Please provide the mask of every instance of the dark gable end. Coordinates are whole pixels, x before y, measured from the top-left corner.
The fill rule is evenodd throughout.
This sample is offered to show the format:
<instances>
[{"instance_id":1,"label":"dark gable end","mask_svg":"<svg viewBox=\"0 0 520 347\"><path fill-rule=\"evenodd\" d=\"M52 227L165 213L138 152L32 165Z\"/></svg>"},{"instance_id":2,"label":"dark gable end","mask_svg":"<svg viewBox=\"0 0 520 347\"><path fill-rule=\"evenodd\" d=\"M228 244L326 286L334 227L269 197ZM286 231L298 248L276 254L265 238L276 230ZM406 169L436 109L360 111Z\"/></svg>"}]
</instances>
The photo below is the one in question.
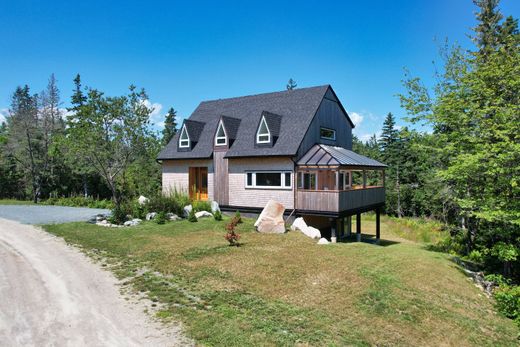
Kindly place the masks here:
<instances>
[{"instance_id":1,"label":"dark gable end","mask_svg":"<svg viewBox=\"0 0 520 347\"><path fill-rule=\"evenodd\" d=\"M182 129L185 125L190 141L190 148L178 148L178 152L189 152L195 148L200 139L202 133L206 123L190 120L189 119L184 121L180 132L182 132ZM177 147L178 143L179 139L177 139Z\"/></svg>"},{"instance_id":2,"label":"dark gable end","mask_svg":"<svg viewBox=\"0 0 520 347\"><path fill-rule=\"evenodd\" d=\"M212 158L214 148L214 138L220 119L223 119L225 128L229 136L235 136L234 140L226 153L226 157L291 156L295 155L322 100L329 89L328 85L315 87L294 89L293 90L202 102L185 122L195 122L203 125L195 127L194 131L200 131L197 135L192 133L192 128L188 129L190 137L197 136L197 143L193 145L190 151L178 151L178 133L170 143L159 153L158 160L179 159ZM255 146L256 140L256 135L262 115L265 115L272 137L278 137L271 146L263 147Z\"/></svg>"}]
</instances>

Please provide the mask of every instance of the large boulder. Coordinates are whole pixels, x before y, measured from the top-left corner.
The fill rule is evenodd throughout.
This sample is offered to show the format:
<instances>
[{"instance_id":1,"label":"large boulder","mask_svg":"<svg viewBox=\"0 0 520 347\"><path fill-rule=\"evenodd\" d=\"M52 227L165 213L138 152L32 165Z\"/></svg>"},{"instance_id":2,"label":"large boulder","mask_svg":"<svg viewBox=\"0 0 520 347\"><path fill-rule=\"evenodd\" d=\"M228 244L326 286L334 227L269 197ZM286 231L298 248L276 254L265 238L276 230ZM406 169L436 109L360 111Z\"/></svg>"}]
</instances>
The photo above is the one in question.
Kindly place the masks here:
<instances>
[{"instance_id":1,"label":"large boulder","mask_svg":"<svg viewBox=\"0 0 520 347\"><path fill-rule=\"evenodd\" d=\"M189 215L193 208L191 204L189 205L188 205L183 208L184 218L188 218Z\"/></svg>"},{"instance_id":2,"label":"large boulder","mask_svg":"<svg viewBox=\"0 0 520 347\"><path fill-rule=\"evenodd\" d=\"M125 226L135 226L139 225L142 221L141 219L136 218L125 222L124 225Z\"/></svg>"},{"instance_id":3,"label":"large boulder","mask_svg":"<svg viewBox=\"0 0 520 347\"><path fill-rule=\"evenodd\" d=\"M139 205L142 205L140 206L144 205L149 202L149 199L141 195L138 199L137 202L138 200Z\"/></svg>"},{"instance_id":4,"label":"large boulder","mask_svg":"<svg viewBox=\"0 0 520 347\"><path fill-rule=\"evenodd\" d=\"M198 211L200 212L196 212L195 215L197 219L202 218L209 217L213 217L213 216L210 212L204 211Z\"/></svg>"},{"instance_id":5,"label":"large boulder","mask_svg":"<svg viewBox=\"0 0 520 347\"><path fill-rule=\"evenodd\" d=\"M155 212L149 212L151 213L147 213L145 217L146 220L148 221L152 220L156 217L157 213Z\"/></svg>"},{"instance_id":6,"label":"large boulder","mask_svg":"<svg viewBox=\"0 0 520 347\"><path fill-rule=\"evenodd\" d=\"M270 199L262 211L254 225L258 232L267 233L285 233L285 223L283 219L285 208L282 204L277 202Z\"/></svg>"},{"instance_id":7,"label":"large boulder","mask_svg":"<svg viewBox=\"0 0 520 347\"><path fill-rule=\"evenodd\" d=\"M220 212L220 208L218 202L214 201L212 201L211 204L211 211L213 214L218 211L219 212Z\"/></svg>"},{"instance_id":8,"label":"large boulder","mask_svg":"<svg viewBox=\"0 0 520 347\"><path fill-rule=\"evenodd\" d=\"M300 217L295 219L295 220L291 226L291 230L294 231L300 231L307 236L314 239L320 239L321 237L321 232L316 228L307 225L302 217Z\"/></svg>"}]
</instances>

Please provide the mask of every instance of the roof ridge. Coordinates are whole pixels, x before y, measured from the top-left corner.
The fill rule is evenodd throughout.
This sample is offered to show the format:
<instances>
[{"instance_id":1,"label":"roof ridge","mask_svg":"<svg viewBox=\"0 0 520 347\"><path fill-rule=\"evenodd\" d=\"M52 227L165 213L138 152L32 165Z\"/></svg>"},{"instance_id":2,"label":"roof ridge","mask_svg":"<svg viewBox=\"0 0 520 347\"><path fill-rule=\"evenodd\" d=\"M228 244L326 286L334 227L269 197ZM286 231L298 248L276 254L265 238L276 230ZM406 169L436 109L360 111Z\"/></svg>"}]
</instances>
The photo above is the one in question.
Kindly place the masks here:
<instances>
[{"instance_id":1,"label":"roof ridge","mask_svg":"<svg viewBox=\"0 0 520 347\"><path fill-rule=\"evenodd\" d=\"M259 93L240 96L227 98L222 98L206 100L200 102L200 104L212 102L222 101L226 100L239 99L251 97L262 96L270 95L275 94L286 94L300 91L305 90L322 88L326 87L330 87L330 84L323 84L325 85L320 85L302 88L298 88L291 90L286 90L271 92Z\"/></svg>"}]
</instances>

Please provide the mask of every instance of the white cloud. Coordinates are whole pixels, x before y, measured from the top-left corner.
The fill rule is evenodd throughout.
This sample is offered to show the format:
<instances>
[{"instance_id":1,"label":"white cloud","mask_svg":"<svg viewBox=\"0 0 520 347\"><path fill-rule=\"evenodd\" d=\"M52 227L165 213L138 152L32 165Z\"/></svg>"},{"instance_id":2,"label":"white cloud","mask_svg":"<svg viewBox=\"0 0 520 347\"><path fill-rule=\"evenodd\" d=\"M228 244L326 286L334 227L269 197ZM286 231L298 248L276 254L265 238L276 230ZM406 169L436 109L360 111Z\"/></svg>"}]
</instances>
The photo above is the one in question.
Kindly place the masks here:
<instances>
[{"instance_id":1,"label":"white cloud","mask_svg":"<svg viewBox=\"0 0 520 347\"><path fill-rule=\"evenodd\" d=\"M358 139L362 141L362 142L366 142L370 140L370 139L374 134L372 133L365 133L357 135ZM381 136L381 131L377 131L375 134L376 138L377 139L379 140Z\"/></svg>"},{"instance_id":2,"label":"white cloud","mask_svg":"<svg viewBox=\"0 0 520 347\"><path fill-rule=\"evenodd\" d=\"M350 118L356 127L357 126L363 121L364 116L356 112L348 112Z\"/></svg>"},{"instance_id":3,"label":"white cloud","mask_svg":"<svg viewBox=\"0 0 520 347\"><path fill-rule=\"evenodd\" d=\"M162 114L161 112L163 108L163 105L159 103L152 103L148 100L145 100L144 103L145 106L152 109L152 111L150 115L150 120L152 124L152 126L155 126L161 129L164 128L164 122L165 114Z\"/></svg>"},{"instance_id":4,"label":"white cloud","mask_svg":"<svg viewBox=\"0 0 520 347\"><path fill-rule=\"evenodd\" d=\"M3 124L1 123L6 122L6 118L8 114L8 109L6 108L2 108L4 109L0 109L0 124Z\"/></svg>"}]
</instances>

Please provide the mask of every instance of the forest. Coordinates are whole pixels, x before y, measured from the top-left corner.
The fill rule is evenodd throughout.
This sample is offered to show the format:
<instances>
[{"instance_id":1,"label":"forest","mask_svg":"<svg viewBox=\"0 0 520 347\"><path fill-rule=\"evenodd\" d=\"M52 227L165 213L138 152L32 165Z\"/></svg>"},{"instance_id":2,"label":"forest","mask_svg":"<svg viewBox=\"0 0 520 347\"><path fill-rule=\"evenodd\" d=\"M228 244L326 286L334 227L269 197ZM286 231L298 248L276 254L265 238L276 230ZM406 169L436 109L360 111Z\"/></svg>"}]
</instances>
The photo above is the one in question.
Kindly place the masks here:
<instances>
[{"instance_id":1,"label":"forest","mask_svg":"<svg viewBox=\"0 0 520 347\"><path fill-rule=\"evenodd\" d=\"M470 50L446 41L439 49L442 61L434 67L435 85L426 87L421 78L405 70L402 81L403 89L398 95L408 125L397 128L395 115L388 113L379 138L374 135L367 143L354 138L353 150L386 163L386 214L400 218L423 218L441 221L450 236L432 247L436 250L455 254L481 267L499 287L496 293L497 301L507 315L520 323L520 181L520 37L517 18L503 15L498 8L498 0L475 0L477 24L469 34L475 45ZM17 87L13 92L6 122L0 125L0 198L31 200L36 203L66 199L75 204L106 204L117 209L122 204L141 195L150 196L160 194L160 167L155 159L162 146L169 141L176 131L176 112L172 107L168 112L162 134L154 131L149 121L152 111L145 90L131 86L125 96L107 96L99 89L83 86L79 73L74 79L73 93L68 108L64 109L55 77L51 75L45 90L35 93L28 85ZM430 131L415 130L425 127Z\"/></svg>"}]
</instances>

